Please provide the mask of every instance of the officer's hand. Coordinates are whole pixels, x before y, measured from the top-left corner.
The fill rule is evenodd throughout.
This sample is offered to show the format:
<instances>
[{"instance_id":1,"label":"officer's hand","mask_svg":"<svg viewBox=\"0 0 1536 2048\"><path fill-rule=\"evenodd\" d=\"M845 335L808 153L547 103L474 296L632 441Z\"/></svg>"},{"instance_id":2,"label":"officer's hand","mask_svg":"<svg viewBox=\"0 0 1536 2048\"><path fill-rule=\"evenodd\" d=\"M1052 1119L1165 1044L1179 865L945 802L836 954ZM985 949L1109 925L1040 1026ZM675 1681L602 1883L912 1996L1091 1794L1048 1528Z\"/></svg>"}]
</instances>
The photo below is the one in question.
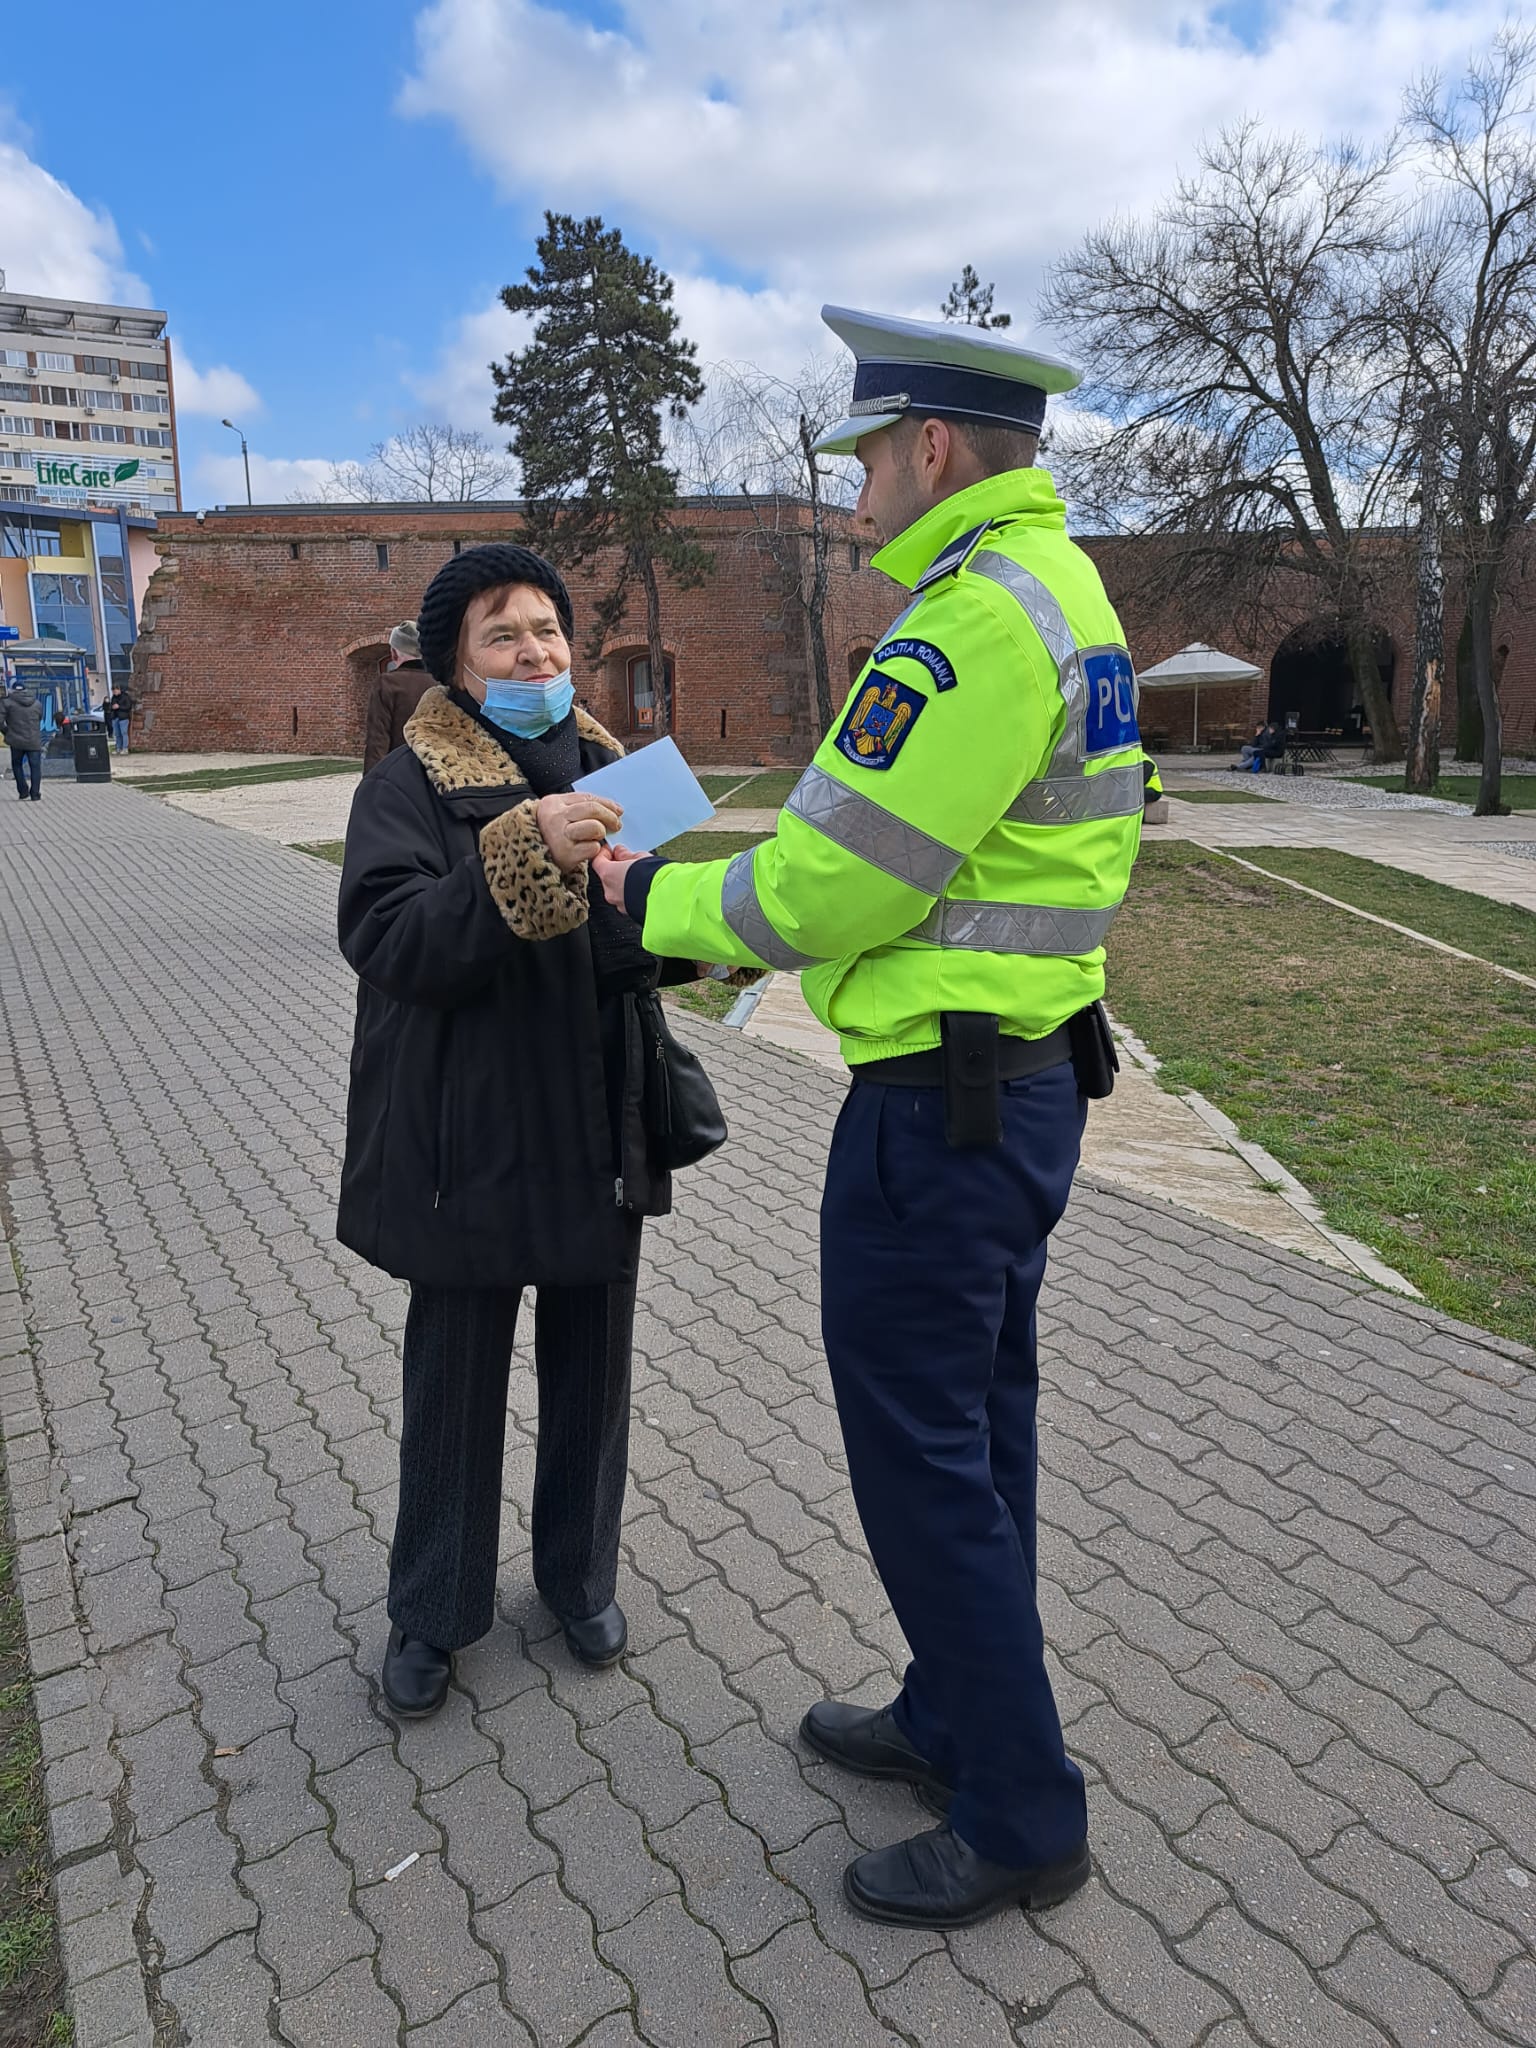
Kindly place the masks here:
<instances>
[{"instance_id":1,"label":"officer's hand","mask_svg":"<svg viewBox=\"0 0 1536 2048\"><path fill-rule=\"evenodd\" d=\"M623 809L604 798L587 794L571 793L547 796L539 801L536 814L538 826L551 856L563 874L572 874L601 851L610 833L619 830Z\"/></svg>"},{"instance_id":2,"label":"officer's hand","mask_svg":"<svg viewBox=\"0 0 1536 2048\"><path fill-rule=\"evenodd\" d=\"M637 861L649 857L642 853L619 846L604 851L595 858L593 866L602 886L606 900L614 908L622 912L625 908L624 887L628 871Z\"/></svg>"}]
</instances>

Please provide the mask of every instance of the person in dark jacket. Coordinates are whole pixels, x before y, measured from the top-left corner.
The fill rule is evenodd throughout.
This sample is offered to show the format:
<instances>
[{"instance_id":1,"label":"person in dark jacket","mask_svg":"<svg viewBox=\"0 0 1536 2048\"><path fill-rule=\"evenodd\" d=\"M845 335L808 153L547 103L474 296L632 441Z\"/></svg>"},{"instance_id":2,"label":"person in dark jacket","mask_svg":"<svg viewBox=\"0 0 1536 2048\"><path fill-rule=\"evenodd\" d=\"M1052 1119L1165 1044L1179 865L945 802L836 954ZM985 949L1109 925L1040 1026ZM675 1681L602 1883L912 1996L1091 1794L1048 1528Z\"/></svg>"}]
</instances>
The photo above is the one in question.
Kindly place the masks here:
<instances>
[{"instance_id":1,"label":"person in dark jacket","mask_svg":"<svg viewBox=\"0 0 1536 2048\"><path fill-rule=\"evenodd\" d=\"M107 697L102 712L109 722L113 734L115 750L118 754L126 754L129 750L129 738L130 724L136 701L131 692L120 686Z\"/></svg>"},{"instance_id":2,"label":"person in dark jacket","mask_svg":"<svg viewBox=\"0 0 1536 2048\"><path fill-rule=\"evenodd\" d=\"M384 1694L400 1715L431 1714L445 1698L455 1652L493 1624L507 1387L521 1292L536 1285L535 1356L540 1420L531 1516L533 1579L578 1660L602 1668L624 1652L627 1626L614 1597L628 1448L631 1338L642 1215L665 1213L670 1183L632 1167L622 1134L640 1091L628 1014L663 973L589 877L589 862L619 821L617 808L570 785L623 751L598 723L574 708L570 680L571 601L559 573L529 549L499 544L469 549L445 564L425 594L419 622L423 660L443 686L424 695L397 749L361 780L352 807L339 899L340 946L360 977L338 1229L340 1241L412 1287L404 1340L400 1498L390 1572Z\"/></svg>"},{"instance_id":3,"label":"person in dark jacket","mask_svg":"<svg viewBox=\"0 0 1536 2048\"><path fill-rule=\"evenodd\" d=\"M390 668L381 675L370 696L365 719L364 774L405 741L405 727L434 681L421 658L416 623L406 622L396 626L388 637L393 659Z\"/></svg>"},{"instance_id":4,"label":"person in dark jacket","mask_svg":"<svg viewBox=\"0 0 1536 2048\"><path fill-rule=\"evenodd\" d=\"M8 691L0 707L0 723L10 750L12 769L19 800L41 801L42 737L42 708L36 693L24 682Z\"/></svg>"}]
</instances>

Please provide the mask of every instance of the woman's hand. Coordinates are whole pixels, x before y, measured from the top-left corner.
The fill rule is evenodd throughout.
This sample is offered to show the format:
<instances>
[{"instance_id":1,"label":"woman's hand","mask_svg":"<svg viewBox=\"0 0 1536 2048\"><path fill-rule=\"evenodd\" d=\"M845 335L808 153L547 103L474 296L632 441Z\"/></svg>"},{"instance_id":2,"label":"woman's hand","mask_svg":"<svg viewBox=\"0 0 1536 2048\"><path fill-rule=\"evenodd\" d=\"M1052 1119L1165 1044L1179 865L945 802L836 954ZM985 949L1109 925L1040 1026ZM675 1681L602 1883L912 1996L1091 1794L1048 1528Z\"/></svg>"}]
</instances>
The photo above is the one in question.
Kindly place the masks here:
<instances>
[{"instance_id":1,"label":"woman's hand","mask_svg":"<svg viewBox=\"0 0 1536 2048\"><path fill-rule=\"evenodd\" d=\"M554 862L564 874L571 875L603 850L609 834L618 830L622 816L622 808L594 794L570 793L546 796L538 801L536 816L539 830Z\"/></svg>"}]
</instances>

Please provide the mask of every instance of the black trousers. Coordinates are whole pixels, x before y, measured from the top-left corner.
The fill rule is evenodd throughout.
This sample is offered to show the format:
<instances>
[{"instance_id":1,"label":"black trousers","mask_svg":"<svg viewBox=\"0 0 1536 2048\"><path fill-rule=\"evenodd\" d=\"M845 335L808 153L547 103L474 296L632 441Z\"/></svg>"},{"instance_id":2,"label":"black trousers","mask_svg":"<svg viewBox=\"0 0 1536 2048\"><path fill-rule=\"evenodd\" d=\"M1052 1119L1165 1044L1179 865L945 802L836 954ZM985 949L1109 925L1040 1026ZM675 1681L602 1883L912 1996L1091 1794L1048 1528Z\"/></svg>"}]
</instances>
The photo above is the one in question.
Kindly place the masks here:
<instances>
[{"instance_id":1,"label":"black trousers","mask_svg":"<svg viewBox=\"0 0 1536 2048\"><path fill-rule=\"evenodd\" d=\"M391 1559L388 1613L403 1632L447 1650L463 1647L486 1633L494 1623L508 1379L521 1296L517 1290L413 1288L403 1344L403 1416L398 1513ZM563 1617L588 1618L613 1601L627 1465L636 1260L632 1255L626 1276L603 1287L538 1289L535 1319L538 1426L532 1513L532 1557L535 1586L550 1609Z\"/></svg>"}]
</instances>

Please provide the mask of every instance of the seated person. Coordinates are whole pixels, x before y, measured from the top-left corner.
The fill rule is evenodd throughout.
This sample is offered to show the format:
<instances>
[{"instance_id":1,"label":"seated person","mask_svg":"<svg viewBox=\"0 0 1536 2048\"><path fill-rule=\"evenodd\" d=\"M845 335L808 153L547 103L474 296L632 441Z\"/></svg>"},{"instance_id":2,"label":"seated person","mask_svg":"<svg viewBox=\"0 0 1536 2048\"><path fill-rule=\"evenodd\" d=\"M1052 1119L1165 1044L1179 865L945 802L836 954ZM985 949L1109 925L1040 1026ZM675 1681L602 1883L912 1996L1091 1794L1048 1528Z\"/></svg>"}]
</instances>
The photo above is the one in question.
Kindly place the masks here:
<instances>
[{"instance_id":1,"label":"seated person","mask_svg":"<svg viewBox=\"0 0 1536 2048\"><path fill-rule=\"evenodd\" d=\"M1252 770L1254 762L1260 754L1267 727L1261 724L1255 727L1252 737L1241 744L1239 761L1232 765L1234 772L1245 769Z\"/></svg>"}]
</instances>

